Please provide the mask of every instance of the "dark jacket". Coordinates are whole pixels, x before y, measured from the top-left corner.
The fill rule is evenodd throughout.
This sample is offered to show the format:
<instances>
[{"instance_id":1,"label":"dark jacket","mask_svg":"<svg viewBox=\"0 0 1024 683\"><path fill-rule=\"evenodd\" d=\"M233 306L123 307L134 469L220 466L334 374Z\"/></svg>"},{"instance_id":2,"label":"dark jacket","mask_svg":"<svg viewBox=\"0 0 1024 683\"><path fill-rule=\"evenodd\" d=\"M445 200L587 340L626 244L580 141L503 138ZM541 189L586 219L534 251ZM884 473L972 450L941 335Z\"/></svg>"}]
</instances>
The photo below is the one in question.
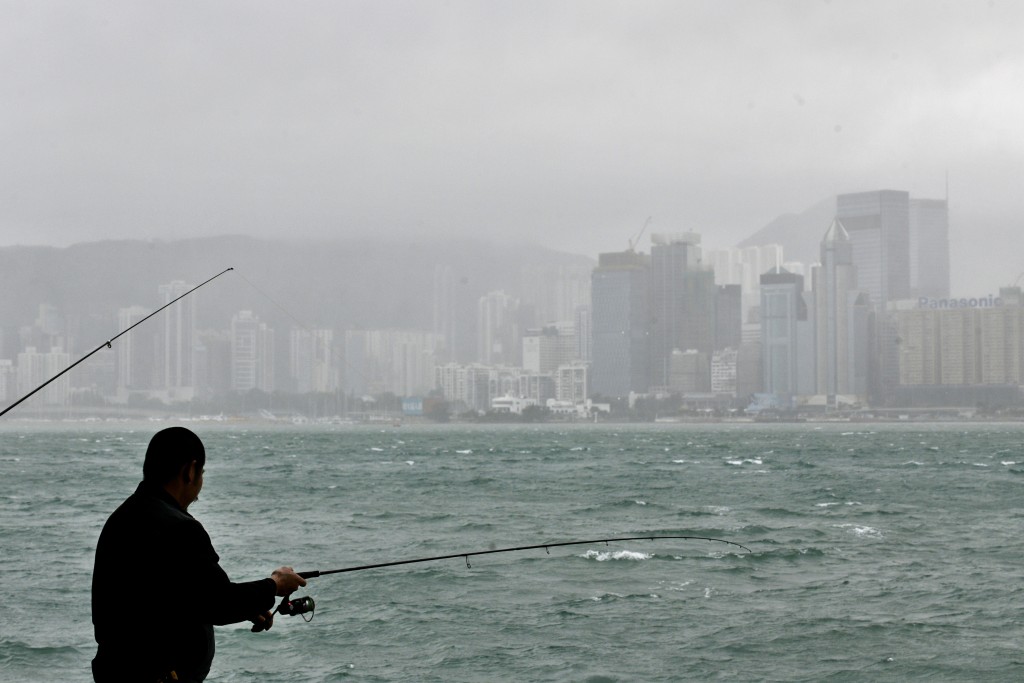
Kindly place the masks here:
<instances>
[{"instance_id":1,"label":"dark jacket","mask_svg":"<svg viewBox=\"0 0 1024 683\"><path fill-rule=\"evenodd\" d=\"M107 519L97 545L92 588L92 617L98 650L92 665L95 681L134 681L155 682L173 670L182 681L202 681L209 671L214 653L213 626L244 621L272 608L276 589L273 579L233 584L218 563L219 559L204 528L164 490L145 482Z\"/></svg>"}]
</instances>

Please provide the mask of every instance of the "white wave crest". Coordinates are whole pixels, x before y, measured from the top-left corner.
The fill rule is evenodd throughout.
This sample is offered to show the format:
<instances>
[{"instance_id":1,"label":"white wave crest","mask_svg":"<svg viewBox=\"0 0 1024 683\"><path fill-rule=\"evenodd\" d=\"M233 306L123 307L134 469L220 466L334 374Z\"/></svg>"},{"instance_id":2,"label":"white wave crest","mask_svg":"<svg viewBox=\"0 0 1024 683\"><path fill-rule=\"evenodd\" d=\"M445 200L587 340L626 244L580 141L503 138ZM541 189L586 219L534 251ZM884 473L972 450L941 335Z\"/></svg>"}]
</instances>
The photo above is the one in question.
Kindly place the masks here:
<instances>
[{"instance_id":1,"label":"white wave crest","mask_svg":"<svg viewBox=\"0 0 1024 683\"><path fill-rule=\"evenodd\" d=\"M762 459L760 458L746 458L748 459L726 460L727 464L738 466L749 463L750 464L759 465L763 464Z\"/></svg>"},{"instance_id":2,"label":"white wave crest","mask_svg":"<svg viewBox=\"0 0 1024 683\"><path fill-rule=\"evenodd\" d=\"M847 529L849 532L862 537L870 537L881 538L883 535L880 530L869 526L859 525L847 523L847 524L834 525L838 528Z\"/></svg>"},{"instance_id":3,"label":"white wave crest","mask_svg":"<svg viewBox=\"0 0 1024 683\"><path fill-rule=\"evenodd\" d=\"M598 561L621 560L628 560L637 561L650 559L653 554L625 550L617 551L602 551L588 550L582 557Z\"/></svg>"}]
</instances>

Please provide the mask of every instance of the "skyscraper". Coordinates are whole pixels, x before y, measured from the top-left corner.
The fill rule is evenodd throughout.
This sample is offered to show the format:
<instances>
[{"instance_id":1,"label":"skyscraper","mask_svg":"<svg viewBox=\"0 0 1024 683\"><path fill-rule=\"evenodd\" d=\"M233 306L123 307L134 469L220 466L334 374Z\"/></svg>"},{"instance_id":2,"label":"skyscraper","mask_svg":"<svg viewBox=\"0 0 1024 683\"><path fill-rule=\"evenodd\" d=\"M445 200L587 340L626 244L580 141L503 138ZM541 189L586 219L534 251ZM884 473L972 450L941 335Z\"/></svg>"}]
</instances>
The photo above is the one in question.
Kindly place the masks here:
<instances>
[{"instance_id":1,"label":"skyscraper","mask_svg":"<svg viewBox=\"0 0 1024 683\"><path fill-rule=\"evenodd\" d=\"M592 352L593 356L590 388L593 393L607 398L628 396L630 392L646 392L650 375L650 356L648 332L650 317L650 261L647 255L629 251L600 254L599 263L592 273Z\"/></svg>"},{"instance_id":2,"label":"skyscraper","mask_svg":"<svg viewBox=\"0 0 1024 683\"><path fill-rule=\"evenodd\" d=\"M911 250L909 216L909 195L906 191L881 190L877 191L838 195L836 218L840 220L849 236L852 250L852 262L856 269L859 288L867 292L875 306L882 310L888 301L910 298L911 294Z\"/></svg>"},{"instance_id":3,"label":"skyscraper","mask_svg":"<svg viewBox=\"0 0 1024 683\"><path fill-rule=\"evenodd\" d=\"M857 271L853 264L853 250L850 238L842 222L835 218L826 233L821 244L821 265L814 271L813 288L815 307L816 373L817 393L830 397L830 403L837 395L855 395L865 399L867 391L867 325L866 308L867 296L857 288Z\"/></svg>"},{"instance_id":4,"label":"skyscraper","mask_svg":"<svg viewBox=\"0 0 1024 683\"><path fill-rule=\"evenodd\" d=\"M948 204L946 200L926 199L911 199L909 203L910 267L910 280L911 294L916 297L948 298L950 291L950 266Z\"/></svg>"},{"instance_id":5,"label":"skyscraper","mask_svg":"<svg viewBox=\"0 0 1024 683\"><path fill-rule=\"evenodd\" d=\"M763 388L765 392L779 396L783 404L797 394L804 393L801 380L807 377L806 367L801 368L801 364L813 366L810 339L813 335L808 331L809 320L807 306L803 297L804 281L802 276L790 273L779 266L760 277L761 303Z\"/></svg>"},{"instance_id":6,"label":"skyscraper","mask_svg":"<svg viewBox=\"0 0 1024 683\"><path fill-rule=\"evenodd\" d=\"M677 235L652 235L651 264L651 385L666 387L670 382L672 351L695 350L710 355L714 348L716 290L713 269L701 263L700 236L695 233L684 233Z\"/></svg>"}]
</instances>

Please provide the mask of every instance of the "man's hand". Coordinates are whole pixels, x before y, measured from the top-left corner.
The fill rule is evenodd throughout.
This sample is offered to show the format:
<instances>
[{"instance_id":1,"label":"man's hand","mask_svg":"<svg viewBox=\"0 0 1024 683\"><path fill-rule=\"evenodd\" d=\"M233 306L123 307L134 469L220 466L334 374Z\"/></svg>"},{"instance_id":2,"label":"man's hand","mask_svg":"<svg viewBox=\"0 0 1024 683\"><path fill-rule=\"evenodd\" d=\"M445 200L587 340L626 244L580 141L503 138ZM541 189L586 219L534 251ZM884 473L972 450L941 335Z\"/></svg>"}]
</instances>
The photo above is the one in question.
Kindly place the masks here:
<instances>
[{"instance_id":1,"label":"man's hand","mask_svg":"<svg viewBox=\"0 0 1024 683\"><path fill-rule=\"evenodd\" d=\"M252 632L258 632L270 630L273 624L273 614L268 611L249 620L253 622Z\"/></svg>"},{"instance_id":2,"label":"man's hand","mask_svg":"<svg viewBox=\"0 0 1024 683\"><path fill-rule=\"evenodd\" d=\"M271 577L274 581L276 585L276 596L288 596L298 588L306 585L306 580L297 574L291 567L284 566L273 571Z\"/></svg>"}]
</instances>

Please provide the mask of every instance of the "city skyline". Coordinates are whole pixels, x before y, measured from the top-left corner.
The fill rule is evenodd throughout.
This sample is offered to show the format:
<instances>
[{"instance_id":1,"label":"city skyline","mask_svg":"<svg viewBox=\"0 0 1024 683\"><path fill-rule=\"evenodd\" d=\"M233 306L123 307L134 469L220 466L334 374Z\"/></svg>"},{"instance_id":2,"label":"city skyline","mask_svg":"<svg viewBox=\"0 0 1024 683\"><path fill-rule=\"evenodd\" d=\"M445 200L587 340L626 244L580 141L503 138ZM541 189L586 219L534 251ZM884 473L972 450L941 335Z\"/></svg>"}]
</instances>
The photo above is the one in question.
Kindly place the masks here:
<instances>
[{"instance_id":1,"label":"city skyline","mask_svg":"<svg viewBox=\"0 0 1024 683\"><path fill-rule=\"evenodd\" d=\"M650 233L648 254L639 233L624 250L602 253L596 266L520 258L506 275L486 283L454 278L467 262L445 253L445 263L419 257L421 277L432 285L417 298L431 310L418 323L381 328L344 322L331 328L314 313L312 329L295 319L284 327L238 306L199 326L199 296L163 313L152 332L140 332L113 360L74 383L63 382L44 394L45 403L64 406L76 392L116 405L141 400L177 403L250 392L333 393L365 397L389 395L420 401L441 399L470 410L516 412L547 402L557 412L587 414L591 400L633 407L636 396L679 396L687 404L747 410L886 407L898 401L941 401L955 381L977 388L962 397L1009 396L1002 386L1019 385L1024 353L1019 288L1001 288L998 297L949 298L948 213L943 200L921 200L904 191L883 190L836 196L834 218L820 239L820 258L811 264L789 260L781 244L706 251L700 233ZM82 352L74 314L40 300L34 320L0 343L1 399L12 400L42 379L41 373ZM153 287L161 303L168 303L193 289L184 279L172 279ZM128 325L145 318L145 306L118 307L118 324ZM906 311L923 312L940 335L917 337L922 317L908 318ZM942 371L907 370L909 362L938 364ZM395 291L385 286L367 304L378 306ZM925 258L935 266L927 274L913 264ZM405 311L409 302L392 302L389 306ZM394 250L381 242L381 258Z\"/></svg>"}]
</instances>

